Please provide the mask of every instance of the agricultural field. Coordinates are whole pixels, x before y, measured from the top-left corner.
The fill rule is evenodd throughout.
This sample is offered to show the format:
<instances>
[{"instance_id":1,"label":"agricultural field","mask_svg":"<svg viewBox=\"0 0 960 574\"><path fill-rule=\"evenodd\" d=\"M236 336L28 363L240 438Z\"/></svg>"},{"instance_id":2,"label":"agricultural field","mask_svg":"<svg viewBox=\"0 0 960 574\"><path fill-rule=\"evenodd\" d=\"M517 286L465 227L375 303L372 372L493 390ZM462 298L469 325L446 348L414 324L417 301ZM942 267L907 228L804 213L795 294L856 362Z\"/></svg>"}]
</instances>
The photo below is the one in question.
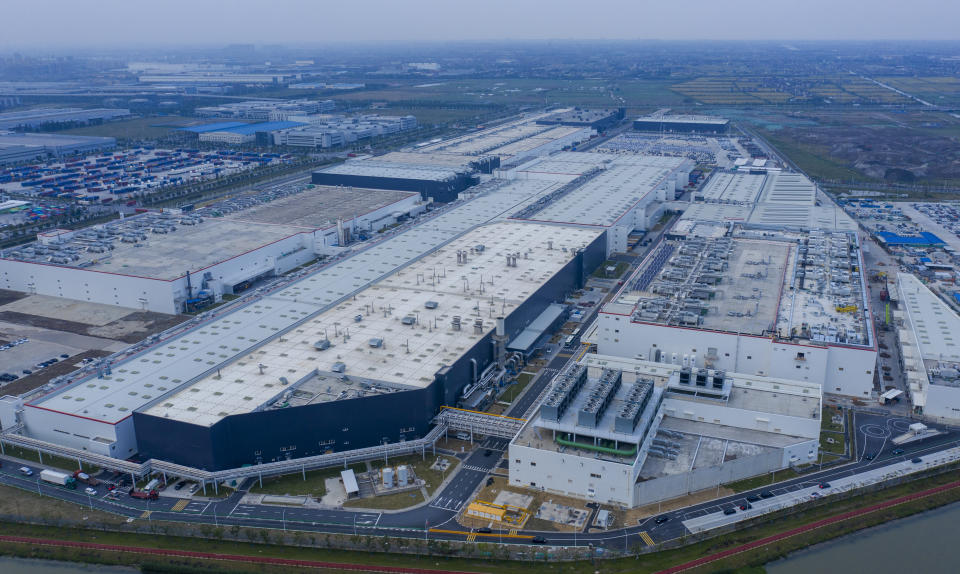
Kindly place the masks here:
<instances>
[{"instance_id":1,"label":"agricultural field","mask_svg":"<svg viewBox=\"0 0 960 574\"><path fill-rule=\"evenodd\" d=\"M657 106L683 104L683 95L670 90L670 82L663 80L609 80L586 79L580 80L503 78L499 79L467 79L428 81L421 83L396 83L387 87L361 90L334 96L334 99L346 102L380 102L391 103L408 102L418 104L433 103L439 106L465 105L562 105L604 107L636 107L653 109Z\"/></svg>"},{"instance_id":2,"label":"agricultural field","mask_svg":"<svg viewBox=\"0 0 960 574\"><path fill-rule=\"evenodd\" d=\"M674 85L672 89L702 103L719 105L794 104L824 103L829 104L916 104L911 99L860 77L849 75L834 75L821 77L777 78L764 76L752 77L702 77Z\"/></svg>"},{"instance_id":3,"label":"agricultural field","mask_svg":"<svg viewBox=\"0 0 960 574\"><path fill-rule=\"evenodd\" d=\"M960 78L952 77L881 77L877 80L935 105L942 105L953 106L960 105Z\"/></svg>"}]
</instances>

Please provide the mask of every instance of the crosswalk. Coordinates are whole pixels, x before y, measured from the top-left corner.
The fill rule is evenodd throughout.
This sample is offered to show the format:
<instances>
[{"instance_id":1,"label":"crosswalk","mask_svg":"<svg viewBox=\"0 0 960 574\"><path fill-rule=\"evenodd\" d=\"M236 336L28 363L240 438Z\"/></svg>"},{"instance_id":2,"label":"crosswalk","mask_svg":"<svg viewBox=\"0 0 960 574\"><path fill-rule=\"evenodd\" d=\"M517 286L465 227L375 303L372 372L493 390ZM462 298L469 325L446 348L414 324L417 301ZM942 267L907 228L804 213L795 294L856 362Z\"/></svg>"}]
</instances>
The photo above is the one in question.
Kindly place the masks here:
<instances>
[{"instance_id":1,"label":"crosswalk","mask_svg":"<svg viewBox=\"0 0 960 574\"><path fill-rule=\"evenodd\" d=\"M641 531L639 534L641 538L646 545L651 546L655 545L654 541L646 531Z\"/></svg>"},{"instance_id":2,"label":"crosswalk","mask_svg":"<svg viewBox=\"0 0 960 574\"><path fill-rule=\"evenodd\" d=\"M188 499L182 499L177 502L171 507L171 511L175 512L179 512L184 510L190 502Z\"/></svg>"},{"instance_id":3,"label":"crosswalk","mask_svg":"<svg viewBox=\"0 0 960 574\"><path fill-rule=\"evenodd\" d=\"M466 541L469 542L473 542L476 540L477 536L477 534L476 533L472 533L467 537Z\"/></svg>"},{"instance_id":4,"label":"crosswalk","mask_svg":"<svg viewBox=\"0 0 960 574\"><path fill-rule=\"evenodd\" d=\"M491 469L490 468L486 468L474 465L462 465L462 468L468 470L486 473L490 471Z\"/></svg>"},{"instance_id":5,"label":"crosswalk","mask_svg":"<svg viewBox=\"0 0 960 574\"><path fill-rule=\"evenodd\" d=\"M152 511L146 510L141 514L140 518L142 519L146 519L150 517Z\"/></svg>"},{"instance_id":6,"label":"crosswalk","mask_svg":"<svg viewBox=\"0 0 960 574\"><path fill-rule=\"evenodd\" d=\"M517 535L519 531L518 529L512 529L509 531L509 535L514 536L512 535Z\"/></svg>"},{"instance_id":7,"label":"crosswalk","mask_svg":"<svg viewBox=\"0 0 960 574\"><path fill-rule=\"evenodd\" d=\"M438 497L429 507L447 510L459 511L463 504L463 500L459 500L451 497Z\"/></svg>"}]
</instances>

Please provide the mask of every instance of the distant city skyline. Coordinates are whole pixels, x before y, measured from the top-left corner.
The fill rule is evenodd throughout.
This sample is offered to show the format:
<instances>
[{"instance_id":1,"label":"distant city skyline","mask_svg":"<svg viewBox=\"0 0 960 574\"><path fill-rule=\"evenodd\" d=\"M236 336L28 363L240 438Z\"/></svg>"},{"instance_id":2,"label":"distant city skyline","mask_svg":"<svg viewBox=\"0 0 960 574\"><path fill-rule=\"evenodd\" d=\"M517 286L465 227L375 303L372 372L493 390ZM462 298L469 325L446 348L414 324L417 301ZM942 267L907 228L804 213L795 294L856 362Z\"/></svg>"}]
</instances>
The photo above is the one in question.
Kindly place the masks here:
<instances>
[{"instance_id":1,"label":"distant city skyline","mask_svg":"<svg viewBox=\"0 0 960 574\"><path fill-rule=\"evenodd\" d=\"M247 0L167 0L160 2L109 0L82 2L62 0L39 0L27 3L10 3L2 8L7 23L0 41L0 50L56 51L65 48L145 48L167 46L208 46L234 43L283 44L375 43L412 41L592 39L733 40L959 40L960 4L934 0L782 0L773 2L757 0L673 0L669 1L617 0L540 2L496 0L479 3L433 0L362 0L358 2L334 3L303 0L277 0L270 2Z\"/></svg>"}]
</instances>

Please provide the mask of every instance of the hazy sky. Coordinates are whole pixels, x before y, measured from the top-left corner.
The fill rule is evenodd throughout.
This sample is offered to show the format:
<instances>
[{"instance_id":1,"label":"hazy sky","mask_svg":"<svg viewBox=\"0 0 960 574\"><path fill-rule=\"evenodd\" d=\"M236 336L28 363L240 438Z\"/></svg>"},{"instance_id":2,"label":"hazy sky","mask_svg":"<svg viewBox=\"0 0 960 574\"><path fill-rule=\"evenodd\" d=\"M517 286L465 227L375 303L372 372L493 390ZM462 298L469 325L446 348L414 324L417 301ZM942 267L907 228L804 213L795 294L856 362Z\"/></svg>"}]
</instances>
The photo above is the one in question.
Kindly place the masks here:
<instances>
[{"instance_id":1,"label":"hazy sky","mask_svg":"<svg viewBox=\"0 0 960 574\"><path fill-rule=\"evenodd\" d=\"M153 46L171 44L188 45L238 43L304 43L502 39L773 39L778 40L809 39L847 40L898 39L960 40L960 0L471 0L127 0L0 0L0 49L52 49L75 46Z\"/></svg>"}]
</instances>

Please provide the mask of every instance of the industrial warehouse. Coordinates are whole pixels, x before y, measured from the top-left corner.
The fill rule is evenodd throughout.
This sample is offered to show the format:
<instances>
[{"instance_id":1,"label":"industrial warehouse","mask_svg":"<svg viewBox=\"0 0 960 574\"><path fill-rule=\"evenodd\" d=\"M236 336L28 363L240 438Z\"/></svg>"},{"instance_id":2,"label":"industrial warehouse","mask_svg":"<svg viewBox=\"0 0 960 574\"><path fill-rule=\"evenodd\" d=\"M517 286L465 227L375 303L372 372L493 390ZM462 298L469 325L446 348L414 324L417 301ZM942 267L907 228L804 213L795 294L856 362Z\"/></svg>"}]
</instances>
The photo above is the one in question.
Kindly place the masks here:
<instances>
[{"instance_id":1,"label":"industrial warehouse","mask_svg":"<svg viewBox=\"0 0 960 574\"><path fill-rule=\"evenodd\" d=\"M377 231L401 218L418 214L424 209L418 194L385 190L366 190L363 194L340 188L317 187L225 215L215 208L184 212L177 210L145 213L81 231L59 230L45 233L34 243L5 251L0 259L0 288L173 314L187 310L191 302L208 304L242 291L260 278L275 277L346 245L351 235Z\"/></svg>"},{"instance_id":2,"label":"industrial warehouse","mask_svg":"<svg viewBox=\"0 0 960 574\"><path fill-rule=\"evenodd\" d=\"M593 153L561 152L546 158L528 162L511 171L508 176L519 179L553 181L561 185L538 202L515 214L514 218L546 223L596 227L607 230L607 253L627 251L628 237L632 232L649 230L662 215L664 203L686 184L693 163L686 159L650 156L614 156Z\"/></svg>"},{"instance_id":3,"label":"industrial warehouse","mask_svg":"<svg viewBox=\"0 0 960 574\"><path fill-rule=\"evenodd\" d=\"M863 273L863 263L857 234L816 232L775 234L737 228L730 234L722 227L719 234L664 241L630 277L616 297L601 310L596 337L599 354L646 358L652 361L822 383L825 392L868 398L874 387L877 352Z\"/></svg>"},{"instance_id":4,"label":"industrial warehouse","mask_svg":"<svg viewBox=\"0 0 960 574\"><path fill-rule=\"evenodd\" d=\"M351 298L317 313L307 291L292 288L242 308L211 325L196 327L174 344L166 343L137 355L92 378L79 381L24 406L23 416L27 432L37 437L124 458L135 452L200 468L214 469L406 440L423 436L441 405L455 403L466 385L479 384L489 369L503 369L505 344L550 304L581 285L585 274L603 257L602 232L508 222L481 227L415 261L397 274L354 293ZM152 357L165 357L170 365L159 377ZM191 369L189 357L202 364L196 377L176 372ZM213 348L209 361L194 349ZM504 317L497 339L493 335L498 317Z\"/></svg>"},{"instance_id":5,"label":"industrial warehouse","mask_svg":"<svg viewBox=\"0 0 960 574\"><path fill-rule=\"evenodd\" d=\"M558 376L535 417L526 424L509 446L510 484L621 506L633 507L674 498L748 477L815 461L819 452L821 393L819 384L700 368L690 364L682 366L636 359L591 355Z\"/></svg>"},{"instance_id":6,"label":"industrial warehouse","mask_svg":"<svg viewBox=\"0 0 960 574\"><path fill-rule=\"evenodd\" d=\"M563 110L525 116L447 140L425 142L379 156L353 157L276 191L249 193L204 205L144 213L88 229L46 231L33 243L2 253L0 288L165 313L197 313L188 322L56 378L34 392L0 398L0 424L25 445L56 445L58 452L180 465L195 473L234 473L248 465L288 471L301 460L307 465L380 449L427 448L448 428L451 406L483 418L522 370L560 347L560 330L582 332L584 352L559 369L548 368L528 410L496 432L509 446L509 484L627 507L661 501L757 474L809 463L817 458L822 394L867 398L874 387L877 350L866 299L859 239L838 215L830 226L811 180L772 167L759 173L724 168L698 186L697 161L684 154L573 151L616 111ZM645 234L657 238L646 257L619 264Z\"/></svg>"}]
</instances>

